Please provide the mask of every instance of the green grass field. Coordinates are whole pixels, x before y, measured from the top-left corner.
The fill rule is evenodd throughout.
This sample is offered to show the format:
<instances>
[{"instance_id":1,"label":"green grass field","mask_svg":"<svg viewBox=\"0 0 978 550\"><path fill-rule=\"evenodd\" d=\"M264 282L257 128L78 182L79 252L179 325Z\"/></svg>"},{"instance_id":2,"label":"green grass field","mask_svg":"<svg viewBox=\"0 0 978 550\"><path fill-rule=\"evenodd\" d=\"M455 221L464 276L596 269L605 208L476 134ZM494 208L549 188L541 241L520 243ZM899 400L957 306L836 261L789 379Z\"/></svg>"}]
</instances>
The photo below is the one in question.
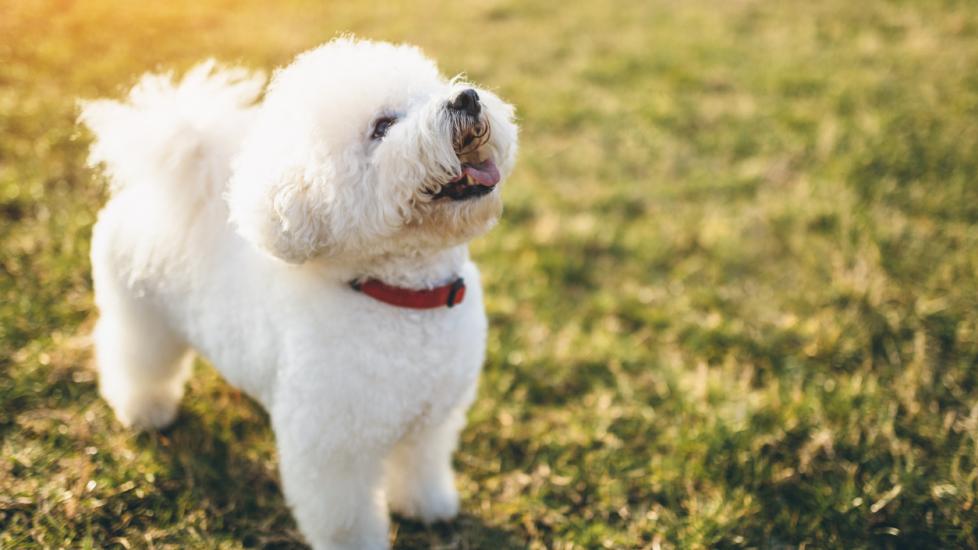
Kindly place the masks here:
<instances>
[{"instance_id":1,"label":"green grass field","mask_svg":"<svg viewBox=\"0 0 978 550\"><path fill-rule=\"evenodd\" d=\"M143 71L173 68L179 72L207 55L265 70L342 32L421 45L449 75L463 71L517 105L522 128L521 160L505 191L507 211L499 227L472 245L484 274L491 328L485 376L456 460L465 513L456 523L429 528L399 519L392 535L396 548L947 548L978 545L978 4L950 1L609 1L586 4L522 1L363 3L220 1L0 0L0 548L187 548L300 547L301 540L279 493L272 436L264 413L201 362L176 424L162 433L136 435L121 428L97 396L87 336L94 318L88 256L90 229L105 195L101 180L82 165L89 137L74 125L76 97L119 96Z\"/></svg>"}]
</instances>

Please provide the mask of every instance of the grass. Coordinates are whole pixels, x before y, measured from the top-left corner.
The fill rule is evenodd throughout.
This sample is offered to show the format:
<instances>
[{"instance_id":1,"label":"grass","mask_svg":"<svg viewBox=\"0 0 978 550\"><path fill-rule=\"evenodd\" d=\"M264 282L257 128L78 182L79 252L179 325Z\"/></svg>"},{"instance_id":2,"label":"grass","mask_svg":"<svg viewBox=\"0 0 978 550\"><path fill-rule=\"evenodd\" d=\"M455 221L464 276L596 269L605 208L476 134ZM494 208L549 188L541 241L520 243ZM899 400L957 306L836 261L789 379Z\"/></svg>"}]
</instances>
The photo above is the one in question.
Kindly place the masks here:
<instances>
[{"instance_id":1,"label":"grass","mask_svg":"<svg viewBox=\"0 0 978 550\"><path fill-rule=\"evenodd\" d=\"M267 69L340 32L420 44L450 74L463 70L518 105L522 128L521 162L505 192L508 208L500 227L472 245L484 273L491 327L485 376L456 460L465 514L453 524L430 527L395 521L395 548L587 548L978 547L978 63L978 6L958 1L608 2L579 5L557 2L354 3L226 1L0 0L0 548L80 547L298 547L302 543L279 494L272 440L265 415L201 362L176 425L162 433L135 435L120 428L97 395L85 336L94 317L87 254L91 227L105 191L82 163L87 139L73 124L76 97L116 96L144 70L187 67L206 55Z\"/></svg>"}]
</instances>

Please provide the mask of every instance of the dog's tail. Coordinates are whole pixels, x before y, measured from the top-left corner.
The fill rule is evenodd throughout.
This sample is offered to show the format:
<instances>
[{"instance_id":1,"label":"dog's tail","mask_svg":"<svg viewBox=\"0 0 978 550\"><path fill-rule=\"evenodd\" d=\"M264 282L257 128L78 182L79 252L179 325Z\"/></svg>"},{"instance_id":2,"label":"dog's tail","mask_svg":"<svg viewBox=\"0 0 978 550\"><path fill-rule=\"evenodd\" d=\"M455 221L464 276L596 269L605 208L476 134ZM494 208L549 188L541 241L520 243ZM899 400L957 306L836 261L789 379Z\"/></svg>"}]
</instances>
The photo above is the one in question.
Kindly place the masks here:
<instances>
[{"instance_id":1,"label":"dog's tail","mask_svg":"<svg viewBox=\"0 0 978 550\"><path fill-rule=\"evenodd\" d=\"M100 100L82 102L79 120L91 130L95 137L90 149L89 162L92 166L104 165L113 194L126 187L140 185L191 185L196 192L219 193L228 177L230 159L239 143L252 106L260 95L265 83L265 75L238 68L221 68L212 59L194 67L177 83L170 74L147 74L133 87L124 101Z\"/></svg>"}]
</instances>

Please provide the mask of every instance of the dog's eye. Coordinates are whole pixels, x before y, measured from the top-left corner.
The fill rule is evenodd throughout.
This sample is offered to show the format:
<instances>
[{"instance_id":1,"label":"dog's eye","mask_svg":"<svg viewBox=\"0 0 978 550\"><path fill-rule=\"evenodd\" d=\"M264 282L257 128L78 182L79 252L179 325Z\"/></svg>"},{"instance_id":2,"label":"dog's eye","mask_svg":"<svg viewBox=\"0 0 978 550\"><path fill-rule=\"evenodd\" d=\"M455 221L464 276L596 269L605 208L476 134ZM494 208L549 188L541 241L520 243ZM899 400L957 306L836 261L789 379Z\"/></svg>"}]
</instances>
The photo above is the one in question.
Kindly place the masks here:
<instances>
[{"instance_id":1,"label":"dog's eye","mask_svg":"<svg viewBox=\"0 0 978 550\"><path fill-rule=\"evenodd\" d=\"M389 129L397 120L395 117L382 117L376 121L370 138L376 140L385 137Z\"/></svg>"}]
</instances>

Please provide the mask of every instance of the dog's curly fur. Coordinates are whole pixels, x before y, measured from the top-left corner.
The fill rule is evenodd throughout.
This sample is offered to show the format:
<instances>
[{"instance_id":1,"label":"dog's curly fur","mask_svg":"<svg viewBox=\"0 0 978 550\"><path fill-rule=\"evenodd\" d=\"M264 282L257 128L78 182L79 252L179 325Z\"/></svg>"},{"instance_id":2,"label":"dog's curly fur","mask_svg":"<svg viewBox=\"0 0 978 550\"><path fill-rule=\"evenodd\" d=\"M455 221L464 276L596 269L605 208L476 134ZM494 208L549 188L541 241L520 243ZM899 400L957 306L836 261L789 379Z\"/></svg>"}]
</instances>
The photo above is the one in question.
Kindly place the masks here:
<instances>
[{"instance_id":1,"label":"dog's curly fur","mask_svg":"<svg viewBox=\"0 0 978 550\"><path fill-rule=\"evenodd\" d=\"M209 359L229 382L251 395L269 411L278 447L283 489L303 534L315 548L387 548L388 504L394 511L429 522L454 517L459 507L450 460L483 363L487 327L477 269L468 258L466 242L489 229L501 213L500 188L466 200L435 197L437 190L462 174L463 164L453 146L464 127L449 103L471 84L442 77L434 64L413 47L341 38L299 56L292 64L276 72L266 89L263 76L206 62L176 83L167 75L145 75L123 101L100 100L83 103L81 121L94 132L90 161L105 168L113 192L93 232L92 263L99 318L94 336L101 392L123 424L145 429L163 427L174 420L194 350ZM423 288L444 284L461 275L469 286L464 302L455 307L420 311L393 307L352 291L348 281L369 277L402 287ZM479 154L494 160L504 179L512 169L518 143L512 108L490 92L479 88L480 119L492 132ZM372 135L377 119L397 117L385 136Z\"/></svg>"}]
</instances>

